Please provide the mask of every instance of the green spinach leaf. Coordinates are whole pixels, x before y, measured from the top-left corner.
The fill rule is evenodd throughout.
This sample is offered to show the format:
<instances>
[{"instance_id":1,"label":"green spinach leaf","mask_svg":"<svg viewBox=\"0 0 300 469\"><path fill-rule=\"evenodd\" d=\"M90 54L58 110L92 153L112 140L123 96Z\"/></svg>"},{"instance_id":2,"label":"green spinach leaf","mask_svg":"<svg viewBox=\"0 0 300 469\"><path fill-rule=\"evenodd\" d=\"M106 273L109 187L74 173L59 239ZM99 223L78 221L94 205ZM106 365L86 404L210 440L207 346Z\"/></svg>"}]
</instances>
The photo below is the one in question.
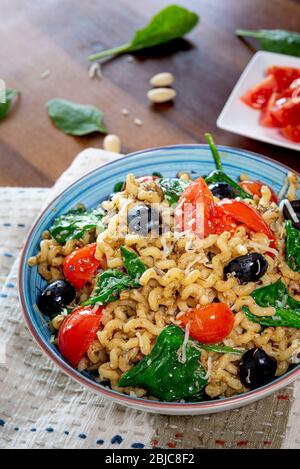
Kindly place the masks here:
<instances>
[{"instance_id":1,"label":"green spinach leaf","mask_svg":"<svg viewBox=\"0 0 300 469\"><path fill-rule=\"evenodd\" d=\"M53 224L49 230L54 239L61 244L65 243L68 240L82 238L85 232L95 230L98 226L98 229L104 229L101 222L104 215L104 210L100 207L92 210L77 209L69 212L58 217L54 220Z\"/></svg>"},{"instance_id":2,"label":"green spinach leaf","mask_svg":"<svg viewBox=\"0 0 300 469\"><path fill-rule=\"evenodd\" d=\"M209 352L213 352L223 354L230 353L228 354L242 355L244 354L246 350L245 349L241 349L233 348L228 346L215 344L216 345L211 345L199 343L197 343L196 348L202 349L207 351Z\"/></svg>"},{"instance_id":3,"label":"green spinach leaf","mask_svg":"<svg viewBox=\"0 0 300 469\"><path fill-rule=\"evenodd\" d=\"M2 103L0 100L0 120L4 119L8 113L12 105L12 103L15 97L16 97L20 94L19 91L18 91L14 89L5 89L4 94L5 102Z\"/></svg>"},{"instance_id":4,"label":"green spinach leaf","mask_svg":"<svg viewBox=\"0 0 300 469\"><path fill-rule=\"evenodd\" d=\"M118 47L100 52L89 56L89 60L98 60L108 56L114 56L139 50L144 49L162 44L183 36L193 29L197 25L199 18L197 14L177 5L170 5L157 13L150 21L146 27L137 31L130 42Z\"/></svg>"},{"instance_id":5,"label":"green spinach leaf","mask_svg":"<svg viewBox=\"0 0 300 469\"><path fill-rule=\"evenodd\" d=\"M94 290L91 297L89 299L82 303L82 306L86 306L98 303L101 304L105 304L114 301L118 299L121 291L140 287L139 280L141 276L147 268L136 254L128 250L125 247L121 247L121 254L124 266L128 273L117 269L111 269L104 271L97 276Z\"/></svg>"},{"instance_id":6,"label":"green spinach leaf","mask_svg":"<svg viewBox=\"0 0 300 469\"><path fill-rule=\"evenodd\" d=\"M67 100L54 98L50 100L46 104L49 116L57 127L62 131L67 134L75 136L81 136L89 134L93 132L107 133L107 129L102 122L103 114L99 109L93 106L78 104Z\"/></svg>"},{"instance_id":7,"label":"green spinach leaf","mask_svg":"<svg viewBox=\"0 0 300 469\"><path fill-rule=\"evenodd\" d=\"M300 302L289 295L288 290L284 283L279 279L278 281L267 286L256 289L251 294L257 304L262 307L266 307L271 306L275 308L275 315L271 316L258 316L254 315L250 312L248 307L244 307L242 308L248 319L264 326L282 326L296 328L300 328Z\"/></svg>"},{"instance_id":8,"label":"green spinach leaf","mask_svg":"<svg viewBox=\"0 0 300 469\"><path fill-rule=\"evenodd\" d=\"M161 188L164 194L165 198L171 206L176 204L184 190L190 185L190 182L188 182L178 178L162 178L164 179L160 179L157 183Z\"/></svg>"},{"instance_id":9,"label":"green spinach leaf","mask_svg":"<svg viewBox=\"0 0 300 469\"><path fill-rule=\"evenodd\" d=\"M289 55L300 56L300 35L298 32L294 32L278 29L273 30L269 29L253 30L247 30L239 29L236 31L236 35L242 37L249 37L257 39L260 45L263 50L285 54Z\"/></svg>"},{"instance_id":10,"label":"green spinach leaf","mask_svg":"<svg viewBox=\"0 0 300 469\"><path fill-rule=\"evenodd\" d=\"M117 182L114 186L113 192L115 193L120 192L122 191L124 184L124 182L122 181L118 181L120 182Z\"/></svg>"},{"instance_id":11,"label":"green spinach leaf","mask_svg":"<svg viewBox=\"0 0 300 469\"><path fill-rule=\"evenodd\" d=\"M231 186L236 194L236 197L240 197L246 199L253 198L249 194L242 189L238 184L225 173L223 171L222 165L221 158L214 141L212 135L208 133L205 133L205 137L209 145L216 165L216 169L212 171L209 175L204 178L208 186L215 183L220 182L225 182Z\"/></svg>"},{"instance_id":12,"label":"green spinach leaf","mask_svg":"<svg viewBox=\"0 0 300 469\"><path fill-rule=\"evenodd\" d=\"M183 345L184 339L184 333L180 327L174 325L170 325L163 329L158 338L150 354L146 356L136 365L125 373L121 378L118 385L123 387L132 386L137 386L147 389L149 393L163 401L174 401L182 399L201 398L202 391L207 383L205 370L199 361L200 356L200 352L192 345L188 343L185 350L185 361L179 359L180 349Z\"/></svg>"},{"instance_id":13,"label":"green spinach leaf","mask_svg":"<svg viewBox=\"0 0 300 469\"><path fill-rule=\"evenodd\" d=\"M288 265L292 270L296 272L300 272L300 231L293 227L292 221L288 220L285 224L286 234L286 261Z\"/></svg>"}]
</instances>

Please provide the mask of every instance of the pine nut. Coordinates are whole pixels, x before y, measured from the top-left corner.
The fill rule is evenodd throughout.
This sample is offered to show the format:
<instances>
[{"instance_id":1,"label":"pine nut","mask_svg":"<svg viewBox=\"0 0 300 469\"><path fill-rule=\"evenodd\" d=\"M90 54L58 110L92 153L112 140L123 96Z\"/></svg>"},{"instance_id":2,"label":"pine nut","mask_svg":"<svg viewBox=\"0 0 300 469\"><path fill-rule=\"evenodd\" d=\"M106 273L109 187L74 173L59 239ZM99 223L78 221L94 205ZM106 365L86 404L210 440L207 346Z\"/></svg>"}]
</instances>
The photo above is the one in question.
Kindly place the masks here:
<instances>
[{"instance_id":1,"label":"pine nut","mask_svg":"<svg viewBox=\"0 0 300 469\"><path fill-rule=\"evenodd\" d=\"M105 137L103 141L103 149L107 151L115 152L116 153L120 153L121 149L121 143L120 139L117 135L111 134L110 134L106 136Z\"/></svg>"},{"instance_id":2,"label":"pine nut","mask_svg":"<svg viewBox=\"0 0 300 469\"><path fill-rule=\"evenodd\" d=\"M148 91L147 96L150 101L154 103L163 103L171 100L175 98L176 94L176 90L169 88L155 88Z\"/></svg>"},{"instance_id":3,"label":"pine nut","mask_svg":"<svg viewBox=\"0 0 300 469\"><path fill-rule=\"evenodd\" d=\"M171 73L167 72L162 72L164 73L159 73L153 76L150 80L150 84L154 87L166 87L172 85L174 81L174 77Z\"/></svg>"}]
</instances>

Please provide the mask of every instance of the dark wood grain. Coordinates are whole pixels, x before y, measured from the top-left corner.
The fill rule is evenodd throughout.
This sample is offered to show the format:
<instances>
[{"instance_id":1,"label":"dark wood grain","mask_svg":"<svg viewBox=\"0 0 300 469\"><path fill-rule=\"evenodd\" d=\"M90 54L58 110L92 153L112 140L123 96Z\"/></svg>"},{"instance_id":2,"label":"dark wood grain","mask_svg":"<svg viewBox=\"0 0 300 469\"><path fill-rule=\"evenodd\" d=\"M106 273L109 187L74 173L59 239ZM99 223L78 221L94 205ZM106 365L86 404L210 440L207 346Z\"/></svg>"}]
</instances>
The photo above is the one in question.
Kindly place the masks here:
<instances>
[{"instance_id":1,"label":"dark wood grain","mask_svg":"<svg viewBox=\"0 0 300 469\"><path fill-rule=\"evenodd\" d=\"M235 135L216 128L216 120L231 90L253 53L251 49L234 36L236 28L282 28L300 31L300 0L188 0L179 2L195 11L201 16L201 25L186 38L168 46L138 54L130 63L126 55L103 65L103 77L102 81L89 79L87 57L90 53L126 42L135 29L146 24L148 18L162 7L173 2L162 0L46 0L33 2L29 0L1 0L0 45L0 76L9 87L15 87L22 91L22 98L11 114L0 124L0 185L29 186L50 186L71 162L79 151L89 146L102 147L102 135L79 138L64 135L51 124L45 110L45 103L50 98L59 97L96 105L104 111L106 123L110 131L121 137L123 153L150 147L170 144L203 142L204 131L212 131L218 143L240 147L272 157L300 171L299 153ZM160 70L174 72L178 95L174 103L158 107L149 106L146 95L149 78ZM135 116L143 120L143 127L134 126ZM51 71L48 78L40 79L45 69ZM125 118L121 111L125 106L131 113Z\"/></svg>"}]
</instances>

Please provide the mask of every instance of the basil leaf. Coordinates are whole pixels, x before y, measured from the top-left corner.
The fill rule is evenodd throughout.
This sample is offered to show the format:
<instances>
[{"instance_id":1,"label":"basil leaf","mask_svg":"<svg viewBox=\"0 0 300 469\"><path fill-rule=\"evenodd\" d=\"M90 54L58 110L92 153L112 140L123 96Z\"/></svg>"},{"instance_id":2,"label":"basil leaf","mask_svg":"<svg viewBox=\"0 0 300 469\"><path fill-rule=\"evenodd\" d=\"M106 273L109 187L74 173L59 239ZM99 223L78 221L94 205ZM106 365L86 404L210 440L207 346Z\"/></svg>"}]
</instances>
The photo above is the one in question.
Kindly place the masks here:
<instances>
[{"instance_id":1,"label":"basil leaf","mask_svg":"<svg viewBox=\"0 0 300 469\"><path fill-rule=\"evenodd\" d=\"M251 294L257 304L262 307L266 307L271 306L275 308L275 314L272 316L257 316L252 314L246 306L242 308L248 319L264 326L282 326L296 328L300 328L300 301L298 301L289 295L288 290L284 283L279 279L278 281L267 286L256 289Z\"/></svg>"},{"instance_id":2,"label":"basil leaf","mask_svg":"<svg viewBox=\"0 0 300 469\"><path fill-rule=\"evenodd\" d=\"M178 201L183 192L190 184L191 183L178 178L164 178L160 180L157 183L161 188L163 192L166 199L171 206L176 204Z\"/></svg>"},{"instance_id":3,"label":"basil leaf","mask_svg":"<svg viewBox=\"0 0 300 469\"><path fill-rule=\"evenodd\" d=\"M95 209L87 211L83 209L78 209L71 211L56 218L53 223L49 230L51 235L55 240L61 244L65 243L68 240L74 239L78 239L82 238L85 232L95 230L98 226L98 229L103 227L101 221L104 215L104 210L100 207Z\"/></svg>"},{"instance_id":4,"label":"basil leaf","mask_svg":"<svg viewBox=\"0 0 300 469\"><path fill-rule=\"evenodd\" d=\"M114 56L147 48L162 44L183 36L193 29L199 21L198 15L178 5L170 5L157 13L150 21L147 26L137 31L130 42L118 47L100 52L89 56L89 60L97 60L109 56Z\"/></svg>"},{"instance_id":5,"label":"basil leaf","mask_svg":"<svg viewBox=\"0 0 300 469\"><path fill-rule=\"evenodd\" d=\"M157 172L153 172L152 175L153 176L157 176L159 178L163 178L163 175L161 173Z\"/></svg>"},{"instance_id":6,"label":"basil leaf","mask_svg":"<svg viewBox=\"0 0 300 469\"><path fill-rule=\"evenodd\" d=\"M257 39L260 45L263 50L285 54L289 55L300 56L300 33L294 32L278 29L273 30L269 29L253 30L246 30L240 29L236 31L236 35L242 37L249 37Z\"/></svg>"},{"instance_id":7,"label":"basil leaf","mask_svg":"<svg viewBox=\"0 0 300 469\"><path fill-rule=\"evenodd\" d=\"M199 361L200 353L197 349L188 343L185 352L186 358L185 362L179 361L178 354L184 342L184 333L180 327L174 325L170 325L163 329L158 337L154 346L150 354L146 356L136 365L125 373L121 378L118 385L122 387L133 386L137 386L147 389L149 393L163 401L174 401L182 399L201 398L202 391L207 383L205 370Z\"/></svg>"},{"instance_id":8,"label":"basil leaf","mask_svg":"<svg viewBox=\"0 0 300 469\"><path fill-rule=\"evenodd\" d=\"M139 280L142 275L147 269L147 268L140 259L134 252L128 250L124 247L123 246L119 249L121 250L121 254L124 266L128 273L128 274L133 281L133 286L138 287L140 286L139 281Z\"/></svg>"},{"instance_id":9,"label":"basil leaf","mask_svg":"<svg viewBox=\"0 0 300 469\"><path fill-rule=\"evenodd\" d=\"M208 185L213 184L219 182L225 182L231 186L236 194L236 197L240 197L246 199L253 198L249 194L242 189L237 183L226 174L223 171L222 165L221 158L214 141L212 135L208 133L205 133L205 137L210 147L215 163L216 169L212 171L209 175L204 178L207 184Z\"/></svg>"},{"instance_id":10,"label":"basil leaf","mask_svg":"<svg viewBox=\"0 0 300 469\"><path fill-rule=\"evenodd\" d=\"M212 352L224 354L229 353L229 354L242 355L244 354L246 350L244 349L238 349L227 346L221 345L216 345L218 344L212 345L202 344L196 343L198 344L194 346L197 348L205 350L209 352Z\"/></svg>"},{"instance_id":11,"label":"basil leaf","mask_svg":"<svg viewBox=\"0 0 300 469\"><path fill-rule=\"evenodd\" d=\"M122 181L118 182L117 182L114 187L113 191L114 193L119 192L121 192L124 184L124 182Z\"/></svg>"},{"instance_id":12,"label":"basil leaf","mask_svg":"<svg viewBox=\"0 0 300 469\"><path fill-rule=\"evenodd\" d=\"M119 298L121 291L140 287L139 280L141 276L147 268L136 254L121 246L121 253L124 266L127 271L127 273L117 269L109 269L99 274L96 278L95 287L92 295L89 299L82 303L82 306L85 306L98 303L100 304L104 304L115 301Z\"/></svg>"},{"instance_id":13,"label":"basil leaf","mask_svg":"<svg viewBox=\"0 0 300 469\"><path fill-rule=\"evenodd\" d=\"M66 134L77 136L81 136L96 132L107 133L107 129L102 122L103 114L97 107L78 104L67 100L54 98L48 101L46 105L49 116L57 127Z\"/></svg>"},{"instance_id":14,"label":"basil leaf","mask_svg":"<svg viewBox=\"0 0 300 469\"><path fill-rule=\"evenodd\" d=\"M0 102L0 120L4 119L8 113L10 109L14 98L19 95L19 91L18 91L14 89L5 89L4 94L5 101L4 103Z\"/></svg>"},{"instance_id":15,"label":"basil leaf","mask_svg":"<svg viewBox=\"0 0 300 469\"><path fill-rule=\"evenodd\" d=\"M288 265L292 270L296 272L300 272L300 231L293 227L292 221L288 220L285 224L286 234L286 261Z\"/></svg>"}]
</instances>

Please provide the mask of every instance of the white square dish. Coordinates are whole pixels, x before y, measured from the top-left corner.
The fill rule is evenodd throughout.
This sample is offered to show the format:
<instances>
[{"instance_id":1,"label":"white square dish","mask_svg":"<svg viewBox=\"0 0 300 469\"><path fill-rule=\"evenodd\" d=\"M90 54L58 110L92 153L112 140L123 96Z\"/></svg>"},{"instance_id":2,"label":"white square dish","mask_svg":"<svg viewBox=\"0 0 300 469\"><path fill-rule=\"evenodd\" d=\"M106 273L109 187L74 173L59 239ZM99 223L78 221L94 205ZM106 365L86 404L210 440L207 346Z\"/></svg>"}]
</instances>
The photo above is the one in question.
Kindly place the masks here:
<instances>
[{"instance_id":1,"label":"white square dish","mask_svg":"<svg viewBox=\"0 0 300 469\"><path fill-rule=\"evenodd\" d=\"M264 127L259 124L260 112L249 107L240 100L241 96L248 90L263 80L267 68L272 65L293 67L300 69L300 58L276 53L259 51L252 58L244 70L230 95L224 107L217 120L217 127L240 135L276 145L300 151L300 143L295 143L286 139L280 134L279 129Z\"/></svg>"}]
</instances>

